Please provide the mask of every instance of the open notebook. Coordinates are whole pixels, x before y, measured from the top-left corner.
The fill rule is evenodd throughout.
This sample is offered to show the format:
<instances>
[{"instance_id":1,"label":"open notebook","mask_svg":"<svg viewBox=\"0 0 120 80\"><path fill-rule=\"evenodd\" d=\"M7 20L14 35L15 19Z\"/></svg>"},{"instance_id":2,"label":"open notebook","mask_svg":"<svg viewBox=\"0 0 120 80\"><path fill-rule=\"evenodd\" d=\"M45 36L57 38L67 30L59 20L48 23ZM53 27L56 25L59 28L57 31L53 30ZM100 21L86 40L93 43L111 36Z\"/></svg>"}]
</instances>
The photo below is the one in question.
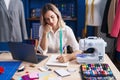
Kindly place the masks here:
<instances>
[{"instance_id":1,"label":"open notebook","mask_svg":"<svg viewBox=\"0 0 120 80\"><path fill-rule=\"evenodd\" d=\"M57 62L59 61L55 59L59 56L57 55L51 55L46 64L46 65L51 66L68 66L69 62L63 63Z\"/></svg>"}]
</instances>

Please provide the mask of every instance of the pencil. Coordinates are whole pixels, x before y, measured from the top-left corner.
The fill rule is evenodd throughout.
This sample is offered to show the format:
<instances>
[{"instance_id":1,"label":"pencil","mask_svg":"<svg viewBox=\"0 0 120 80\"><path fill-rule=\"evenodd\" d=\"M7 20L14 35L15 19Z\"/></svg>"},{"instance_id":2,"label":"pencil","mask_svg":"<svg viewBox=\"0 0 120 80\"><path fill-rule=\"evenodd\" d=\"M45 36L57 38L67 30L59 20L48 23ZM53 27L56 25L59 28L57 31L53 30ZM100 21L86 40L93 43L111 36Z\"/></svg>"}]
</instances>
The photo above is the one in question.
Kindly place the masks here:
<instances>
[{"instance_id":1,"label":"pencil","mask_svg":"<svg viewBox=\"0 0 120 80\"><path fill-rule=\"evenodd\" d=\"M63 49L63 51L66 55L67 53L67 46L64 46Z\"/></svg>"}]
</instances>

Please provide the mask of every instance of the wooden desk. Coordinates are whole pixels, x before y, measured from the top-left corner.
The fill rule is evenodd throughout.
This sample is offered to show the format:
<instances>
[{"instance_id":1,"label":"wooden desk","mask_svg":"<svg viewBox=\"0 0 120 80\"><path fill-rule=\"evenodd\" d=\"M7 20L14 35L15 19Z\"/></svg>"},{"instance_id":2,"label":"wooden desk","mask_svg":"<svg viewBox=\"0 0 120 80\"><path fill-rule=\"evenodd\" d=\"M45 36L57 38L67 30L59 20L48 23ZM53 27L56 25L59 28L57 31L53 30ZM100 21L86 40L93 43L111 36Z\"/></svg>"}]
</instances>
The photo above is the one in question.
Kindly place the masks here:
<instances>
[{"instance_id":1,"label":"wooden desk","mask_svg":"<svg viewBox=\"0 0 120 80\"><path fill-rule=\"evenodd\" d=\"M25 70L22 72L16 72L13 77L13 79L17 80L19 77L26 74L26 72L39 72L41 71L37 69L39 68L37 67L44 66L46 62L48 59L49 58L46 59L41 62L37 64L32 64L36 67L33 67L35 68L29 67L32 63L24 62L22 62L21 66L24 65L25 66ZM62 80L82 80L80 74L79 75L79 70L80 64L78 64L77 65L76 60L72 60L74 61L71 61L68 67L56 67L50 66L50 67L53 71L56 69L61 69L59 68L63 69L62 68L66 69L71 68L75 68L78 70L75 72L71 73L71 76L63 77ZM118 70L109 58L105 53L105 57L104 60L105 58L104 63L105 63L109 64L111 69L113 72L113 73L117 79L118 80L120 80L120 72ZM0 61L4 61L2 60L6 61L10 61L11 60L12 61L13 60L11 54L9 53L4 53L0 54ZM52 73L56 74L54 72Z\"/></svg>"}]
</instances>

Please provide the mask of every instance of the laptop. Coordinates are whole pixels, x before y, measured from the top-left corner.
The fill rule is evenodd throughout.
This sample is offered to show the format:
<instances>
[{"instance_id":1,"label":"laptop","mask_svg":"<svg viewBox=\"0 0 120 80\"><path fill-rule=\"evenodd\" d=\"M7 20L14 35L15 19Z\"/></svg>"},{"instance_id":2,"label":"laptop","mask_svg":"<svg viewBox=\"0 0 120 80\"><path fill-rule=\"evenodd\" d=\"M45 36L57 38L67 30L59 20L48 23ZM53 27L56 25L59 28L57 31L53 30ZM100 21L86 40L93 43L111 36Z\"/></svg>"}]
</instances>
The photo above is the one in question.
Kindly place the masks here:
<instances>
[{"instance_id":1,"label":"laptop","mask_svg":"<svg viewBox=\"0 0 120 80\"><path fill-rule=\"evenodd\" d=\"M45 56L41 54L37 55L34 48L34 45L26 43L20 42L8 42L8 46L13 58L14 59L18 60L25 61L33 63L37 63L43 60L49 56Z\"/></svg>"}]
</instances>

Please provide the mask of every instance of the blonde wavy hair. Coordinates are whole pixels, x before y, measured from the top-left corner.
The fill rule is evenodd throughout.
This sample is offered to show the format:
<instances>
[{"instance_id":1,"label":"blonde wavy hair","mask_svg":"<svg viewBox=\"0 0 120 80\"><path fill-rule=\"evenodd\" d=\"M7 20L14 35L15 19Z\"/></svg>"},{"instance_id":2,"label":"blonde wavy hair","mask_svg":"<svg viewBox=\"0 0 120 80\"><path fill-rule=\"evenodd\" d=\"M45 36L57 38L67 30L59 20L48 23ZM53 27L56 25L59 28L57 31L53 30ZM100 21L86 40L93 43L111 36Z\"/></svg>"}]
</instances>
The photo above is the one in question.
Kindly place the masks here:
<instances>
[{"instance_id":1,"label":"blonde wavy hair","mask_svg":"<svg viewBox=\"0 0 120 80\"><path fill-rule=\"evenodd\" d=\"M53 4L49 3L48 3L44 6L43 7L41 11L40 19L41 25L46 25L46 22L44 16L46 13L46 12L50 10L54 12L57 16L58 20L57 25L60 27L64 27L65 25L65 24L64 20L63 20L60 12L57 7Z\"/></svg>"}]
</instances>

